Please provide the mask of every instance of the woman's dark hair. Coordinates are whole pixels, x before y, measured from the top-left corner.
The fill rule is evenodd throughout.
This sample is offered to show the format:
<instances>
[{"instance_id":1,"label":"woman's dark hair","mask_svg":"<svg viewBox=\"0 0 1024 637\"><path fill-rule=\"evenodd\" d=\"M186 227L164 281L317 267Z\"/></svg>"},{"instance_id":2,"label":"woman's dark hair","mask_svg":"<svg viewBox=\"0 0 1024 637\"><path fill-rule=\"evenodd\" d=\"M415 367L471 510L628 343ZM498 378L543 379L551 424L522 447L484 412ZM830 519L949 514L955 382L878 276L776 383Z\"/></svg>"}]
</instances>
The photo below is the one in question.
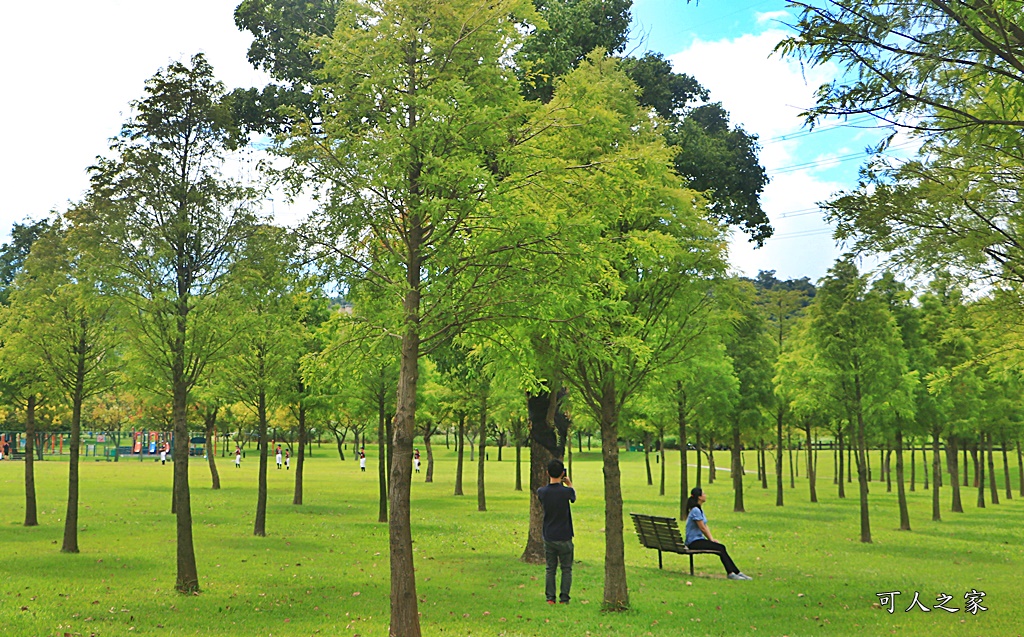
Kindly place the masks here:
<instances>
[{"instance_id":1,"label":"woman's dark hair","mask_svg":"<svg viewBox=\"0 0 1024 637\"><path fill-rule=\"evenodd\" d=\"M695 487L691 490L691 494L687 501L686 506L687 515L692 508L701 508L699 502L699 497L704 493L700 487Z\"/></svg>"}]
</instances>

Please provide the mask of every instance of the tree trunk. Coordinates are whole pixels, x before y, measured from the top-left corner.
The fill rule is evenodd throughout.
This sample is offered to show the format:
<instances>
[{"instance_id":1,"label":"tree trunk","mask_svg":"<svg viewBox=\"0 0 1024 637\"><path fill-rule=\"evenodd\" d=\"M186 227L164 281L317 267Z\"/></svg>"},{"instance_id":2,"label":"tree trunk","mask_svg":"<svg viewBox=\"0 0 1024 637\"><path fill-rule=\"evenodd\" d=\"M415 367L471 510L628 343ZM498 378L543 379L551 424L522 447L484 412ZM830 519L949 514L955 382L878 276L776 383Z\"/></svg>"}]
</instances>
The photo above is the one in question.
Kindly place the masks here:
<instances>
[{"instance_id":1,"label":"tree trunk","mask_svg":"<svg viewBox=\"0 0 1024 637\"><path fill-rule=\"evenodd\" d=\"M805 431L806 433L806 440L808 449L807 458L807 474L809 482L809 486L810 502L817 503L816 486L816 468L813 463L810 451L812 444L812 427L808 421Z\"/></svg>"},{"instance_id":2,"label":"tree trunk","mask_svg":"<svg viewBox=\"0 0 1024 637\"><path fill-rule=\"evenodd\" d=\"M1019 482L1019 490L1021 497L1024 497L1024 454L1022 450L1019 438L1016 442L1016 447L1018 460Z\"/></svg>"},{"instance_id":3,"label":"tree trunk","mask_svg":"<svg viewBox=\"0 0 1024 637\"><path fill-rule=\"evenodd\" d=\"M834 470L833 483L837 485L840 478L836 476L842 476L839 472L840 455L837 450L837 445L834 443L832 447L833 451L833 460ZM798 452L799 455L799 449Z\"/></svg>"},{"instance_id":4,"label":"tree trunk","mask_svg":"<svg viewBox=\"0 0 1024 637\"><path fill-rule=\"evenodd\" d=\"M382 391L377 394L378 408L378 481L379 492L378 523L388 523L388 477L386 459L388 445L386 420L387 416L384 404L386 394ZM359 448L365 453L365 445Z\"/></svg>"},{"instance_id":5,"label":"tree trunk","mask_svg":"<svg viewBox=\"0 0 1024 637\"><path fill-rule=\"evenodd\" d=\"M188 386L184 378L184 351L185 335L184 314L179 312L178 331L174 348L174 361L172 367L172 419L174 427L174 448L173 452L174 478L174 494L176 522L176 590L185 593L193 593L198 591L199 587L193 540L190 501L190 489L188 479L188 433L187 416Z\"/></svg>"},{"instance_id":6,"label":"tree trunk","mask_svg":"<svg viewBox=\"0 0 1024 637\"><path fill-rule=\"evenodd\" d=\"M665 496L665 458L664 437L663 433L659 433L659 445L658 451L660 459L660 485L659 496Z\"/></svg>"},{"instance_id":7,"label":"tree trunk","mask_svg":"<svg viewBox=\"0 0 1024 637\"><path fill-rule=\"evenodd\" d=\"M854 408L856 412L857 420L858 473L859 485L861 539L861 543L872 543L868 504L868 453L866 441L866 434L862 408L862 395L859 375L854 375L855 399Z\"/></svg>"},{"instance_id":8,"label":"tree trunk","mask_svg":"<svg viewBox=\"0 0 1024 637\"><path fill-rule=\"evenodd\" d=\"M978 455L978 447L977 443L972 443L970 447L971 460L974 468L973 487L978 487L981 482L981 478L983 475L983 467L980 466Z\"/></svg>"},{"instance_id":9,"label":"tree trunk","mask_svg":"<svg viewBox=\"0 0 1024 637\"><path fill-rule=\"evenodd\" d=\"M27 399L26 414L26 422L25 471L24 477L25 485L25 497L26 501L24 526L38 526L36 493L34 475L34 448L36 435L35 422L36 394L32 393Z\"/></svg>"},{"instance_id":10,"label":"tree trunk","mask_svg":"<svg viewBox=\"0 0 1024 637\"><path fill-rule=\"evenodd\" d=\"M972 457L976 465L975 484L978 490L977 503L977 508L986 508L985 497L985 468L984 457L978 463L978 444L974 443L971 449ZM982 454L984 454L984 447L982 446ZM982 437L982 444L983 446L983 435Z\"/></svg>"},{"instance_id":11,"label":"tree trunk","mask_svg":"<svg viewBox=\"0 0 1024 637\"><path fill-rule=\"evenodd\" d=\"M955 438L951 437L947 439L947 457L952 459L950 469L951 473L952 499L951 510L954 512L963 512L960 483L958 479L957 446L957 442ZM938 489L941 485L940 481L934 480ZM965 475L968 468L965 463L964 468ZM933 456L937 453L933 449Z\"/></svg>"},{"instance_id":12,"label":"tree trunk","mask_svg":"<svg viewBox=\"0 0 1024 637\"><path fill-rule=\"evenodd\" d=\"M762 489L766 490L768 489L767 474L767 443L763 441L760 444L760 448L759 452L760 456Z\"/></svg>"},{"instance_id":13,"label":"tree trunk","mask_svg":"<svg viewBox=\"0 0 1024 637\"><path fill-rule=\"evenodd\" d=\"M713 484L716 479L716 467L714 459L714 452L713 439L709 439L708 443L707 456L709 465L708 468L708 485Z\"/></svg>"},{"instance_id":14,"label":"tree trunk","mask_svg":"<svg viewBox=\"0 0 1024 637\"><path fill-rule=\"evenodd\" d=\"M482 512L486 512L485 475L486 442L487 436L486 428L487 424L487 397L486 393L482 396L479 418L478 443L479 447L478 454L478 474L477 479L478 501L478 511Z\"/></svg>"},{"instance_id":15,"label":"tree trunk","mask_svg":"<svg viewBox=\"0 0 1024 637\"><path fill-rule=\"evenodd\" d=\"M79 463L81 432L81 415L84 396L85 362L85 337L83 332L79 339L78 358L74 391L72 395L72 410L68 491L68 497L63 542L61 551L67 553L79 553L78 540L79 479Z\"/></svg>"},{"instance_id":16,"label":"tree trunk","mask_svg":"<svg viewBox=\"0 0 1024 637\"><path fill-rule=\"evenodd\" d=\"M783 417L781 408L777 415L776 446L776 487L777 493L776 506L784 506L783 485Z\"/></svg>"},{"instance_id":17,"label":"tree trunk","mask_svg":"<svg viewBox=\"0 0 1024 637\"><path fill-rule=\"evenodd\" d=\"M788 454L789 464L790 488L795 490L795 476L796 466L794 463L794 455L792 443L792 434L791 430L787 432L787 441L786 445Z\"/></svg>"},{"instance_id":18,"label":"tree trunk","mask_svg":"<svg viewBox=\"0 0 1024 637\"><path fill-rule=\"evenodd\" d=\"M680 459L680 495L679 520L684 520L686 516L686 502L688 498L690 489L688 483L688 444L685 402L677 398L677 413ZM697 450L697 484L700 485L700 451ZM681 393L681 382L677 382L677 392Z\"/></svg>"},{"instance_id":19,"label":"tree trunk","mask_svg":"<svg viewBox=\"0 0 1024 637\"><path fill-rule=\"evenodd\" d=\"M1008 448L1008 442L1005 437L1001 440L1002 456L1004 471L1005 493L1006 500L1012 500L1012 491L1007 446Z\"/></svg>"},{"instance_id":20,"label":"tree trunk","mask_svg":"<svg viewBox=\"0 0 1024 637\"><path fill-rule=\"evenodd\" d=\"M515 445L516 455L515 466L515 491L522 491L521 464L521 454L522 446L521 441L517 438Z\"/></svg>"},{"instance_id":21,"label":"tree trunk","mask_svg":"<svg viewBox=\"0 0 1024 637\"><path fill-rule=\"evenodd\" d=\"M388 496L390 500L391 483L390 480L393 462L394 448L393 442L394 432L394 420L391 414L385 413L385 421L386 435L385 442L386 468L388 480Z\"/></svg>"},{"instance_id":22,"label":"tree trunk","mask_svg":"<svg viewBox=\"0 0 1024 637\"><path fill-rule=\"evenodd\" d=\"M837 485L838 487L838 497L843 500L846 497L843 477L844 469L844 462L849 462L849 456L844 457L844 440L842 432L842 428L839 428L837 435L838 443L838 451L839 469ZM809 463L811 454L810 447L810 441L808 441L809 446L808 451ZM845 468L849 471L848 464Z\"/></svg>"},{"instance_id":23,"label":"tree trunk","mask_svg":"<svg viewBox=\"0 0 1024 637\"><path fill-rule=\"evenodd\" d=\"M911 530L909 517L909 513L904 483L903 442L903 437L901 429L897 429L895 438L896 450L896 478L897 484L898 502L900 513L900 529L908 531Z\"/></svg>"},{"instance_id":24,"label":"tree trunk","mask_svg":"<svg viewBox=\"0 0 1024 637\"><path fill-rule=\"evenodd\" d=\"M394 637L421 637L414 565L410 501L412 473L412 455L416 413L420 342L418 330L420 294L419 234L421 230L418 220L414 220L413 225L408 272L409 285L404 304L406 319L402 340L396 414L394 420L391 447L394 457L390 467L390 491L391 513L389 521L390 555L390 623L389 636Z\"/></svg>"},{"instance_id":25,"label":"tree trunk","mask_svg":"<svg viewBox=\"0 0 1024 637\"><path fill-rule=\"evenodd\" d=\"M884 474L887 487L886 492L890 493L892 492L891 469L891 461L892 449L888 447L888 443L886 443L887 447L885 451L884 460Z\"/></svg>"},{"instance_id":26,"label":"tree trunk","mask_svg":"<svg viewBox=\"0 0 1024 637\"><path fill-rule=\"evenodd\" d=\"M696 472L695 481L696 486L701 486L702 464L702 456L700 434L700 428L698 427L695 433ZM683 513L680 517L681 520L685 518L685 504L689 493L689 489L685 488L681 490L681 497L680 508ZM688 470L685 461L683 467L684 472ZM682 477L682 481L686 481L685 472ZM687 453L683 452L684 461Z\"/></svg>"},{"instance_id":27,"label":"tree trunk","mask_svg":"<svg viewBox=\"0 0 1024 637\"><path fill-rule=\"evenodd\" d=\"M305 453L307 442L306 411L305 405L300 398L298 406L298 426L297 428L298 446L296 458L296 467L294 488L293 505L303 505L303 476ZM304 387L300 392L304 394Z\"/></svg>"},{"instance_id":28,"label":"tree trunk","mask_svg":"<svg viewBox=\"0 0 1024 637\"><path fill-rule=\"evenodd\" d=\"M732 429L731 463L734 494L734 512L745 512L743 496L743 470L740 443L740 429L738 423L734 423Z\"/></svg>"},{"instance_id":29,"label":"tree trunk","mask_svg":"<svg viewBox=\"0 0 1024 637\"><path fill-rule=\"evenodd\" d=\"M457 465L454 495L459 496L464 495L463 490L463 475L464 457L465 435L465 416L460 413L456 443L457 447Z\"/></svg>"},{"instance_id":30,"label":"tree trunk","mask_svg":"<svg viewBox=\"0 0 1024 637\"><path fill-rule=\"evenodd\" d=\"M991 434L984 434L983 438L985 442L985 453L987 457L987 466L989 478L990 494L990 500L993 505L999 505L998 487L994 469L993 447Z\"/></svg>"},{"instance_id":31,"label":"tree trunk","mask_svg":"<svg viewBox=\"0 0 1024 637\"><path fill-rule=\"evenodd\" d=\"M929 475L927 455L927 435L922 442L922 459L923 489L928 492L929 489Z\"/></svg>"},{"instance_id":32,"label":"tree trunk","mask_svg":"<svg viewBox=\"0 0 1024 637\"><path fill-rule=\"evenodd\" d=\"M254 528L254 536L266 537L267 476L268 460L268 449L267 414L266 395L264 390L260 389L257 398L258 433L260 444L260 460L258 474L258 496Z\"/></svg>"},{"instance_id":33,"label":"tree trunk","mask_svg":"<svg viewBox=\"0 0 1024 637\"><path fill-rule=\"evenodd\" d=\"M545 564L545 552L542 535L543 519L543 508L535 492L549 483L547 465L552 459L557 458L562 448L559 444L560 421L567 423L564 413L560 419L559 405L562 393L560 381L556 378L548 382L548 392L527 397L527 410L530 429L530 488L529 521L526 545L520 559L529 564Z\"/></svg>"},{"instance_id":34,"label":"tree trunk","mask_svg":"<svg viewBox=\"0 0 1024 637\"><path fill-rule=\"evenodd\" d=\"M651 436L650 432L645 432L644 443L645 463L647 478L647 482L648 486L653 486L653 476L650 464L650 456L649 451Z\"/></svg>"},{"instance_id":35,"label":"tree trunk","mask_svg":"<svg viewBox=\"0 0 1024 637\"><path fill-rule=\"evenodd\" d=\"M216 432L216 420L218 408L214 408L212 412L205 414L206 418L206 430L205 434L206 442L206 454L211 475L212 487L213 490L219 490L221 486L218 471L215 462L215 454L212 450L211 443Z\"/></svg>"},{"instance_id":36,"label":"tree trunk","mask_svg":"<svg viewBox=\"0 0 1024 637\"><path fill-rule=\"evenodd\" d=\"M963 486L966 487L970 486L968 481L969 473L968 448L970 446L965 444L963 448L963 465L964 469ZM977 464L975 458L975 477L977 474Z\"/></svg>"},{"instance_id":37,"label":"tree trunk","mask_svg":"<svg viewBox=\"0 0 1024 637\"><path fill-rule=\"evenodd\" d=\"M567 474L571 482L573 473L573 455L571 441L571 434L567 438L567 442L565 448L565 453L567 469Z\"/></svg>"},{"instance_id":38,"label":"tree trunk","mask_svg":"<svg viewBox=\"0 0 1024 637\"><path fill-rule=\"evenodd\" d=\"M332 432L335 438L340 460L343 461L345 460L344 451L344 438L339 434L337 430L333 430ZM358 435L357 439L354 444L354 448L358 448ZM355 455L358 457L358 454Z\"/></svg>"},{"instance_id":39,"label":"tree trunk","mask_svg":"<svg viewBox=\"0 0 1024 637\"><path fill-rule=\"evenodd\" d=\"M933 430L932 447L932 497L933 521L941 521L941 517L939 499L939 477L941 470L939 433L937 428ZM958 503L957 499L959 495L959 491L954 480L954 488L953 492L954 502L954 506Z\"/></svg>"},{"instance_id":40,"label":"tree trunk","mask_svg":"<svg viewBox=\"0 0 1024 637\"><path fill-rule=\"evenodd\" d=\"M911 438L910 448L911 446L911 460L910 465L911 465L910 488L909 487L910 492L915 492L916 476L916 446Z\"/></svg>"},{"instance_id":41,"label":"tree trunk","mask_svg":"<svg viewBox=\"0 0 1024 637\"><path fill-rule=\"evenodd\" d=\"M426 483L433 483L434 461L432 450L431 432L427 431L424 435L424 445L426 450L427 460L427 466L425 478Z\"/></svg>"},{"instance_id":42,"label":"tree trunk","mask_svg":"<svg viewBox=\"0 0 1024 637\"><path fill-rule=\"evenodd\" d=\"M612 611L625 610L629 608L629 603L624 556L623 517L623 507L620 475L617 424L618 417L614 384L609 381L602 387L601 402L601 423L605 510L605 570L603 604L604 609Z\"/></svg>"},{"instance_id":43,"label":"tree trunk","mask_svg":"<svg viewBox=\"0 0 1024 637\"><path fill-rule=\"evenodd\" d=\"M552 453L531 436L530 457L530 484L531 488L530 501L530 512L527 544L520 559L526 563L535 564L545 564L545 555L542 535L543 513L543 508L536 494L537 490L550 483L547 468L548 461L555 458Z\"/></svg>"}]
</instances>

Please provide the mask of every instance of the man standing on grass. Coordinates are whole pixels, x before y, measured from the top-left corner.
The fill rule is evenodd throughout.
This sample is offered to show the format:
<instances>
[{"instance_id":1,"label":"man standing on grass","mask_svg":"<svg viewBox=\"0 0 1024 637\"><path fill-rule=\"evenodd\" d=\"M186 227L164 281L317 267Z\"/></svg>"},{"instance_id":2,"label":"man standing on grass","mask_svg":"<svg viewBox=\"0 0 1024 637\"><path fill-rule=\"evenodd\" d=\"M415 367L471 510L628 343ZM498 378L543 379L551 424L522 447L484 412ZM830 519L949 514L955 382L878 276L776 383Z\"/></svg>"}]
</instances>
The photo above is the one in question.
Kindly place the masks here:
<instances>
[{"instance_id":1,"label":"man standing on grass","mask_svg":"<svg viewBox=\"0 0 1024 637\"><path fill-rule=\"evenodd\" d=\"M555 459L548 463L549 485L537 489L537 496L544 510L543 533L546 561L545 591L548 604L555 605L556 577L556 569L560 564L562 572L559 603L568 604L570 600L569 594L572 581L572 566L574 554L573 537L573 529L570 506L576 499L576 494L562 461Z\"/></svg>"}]
</instances>

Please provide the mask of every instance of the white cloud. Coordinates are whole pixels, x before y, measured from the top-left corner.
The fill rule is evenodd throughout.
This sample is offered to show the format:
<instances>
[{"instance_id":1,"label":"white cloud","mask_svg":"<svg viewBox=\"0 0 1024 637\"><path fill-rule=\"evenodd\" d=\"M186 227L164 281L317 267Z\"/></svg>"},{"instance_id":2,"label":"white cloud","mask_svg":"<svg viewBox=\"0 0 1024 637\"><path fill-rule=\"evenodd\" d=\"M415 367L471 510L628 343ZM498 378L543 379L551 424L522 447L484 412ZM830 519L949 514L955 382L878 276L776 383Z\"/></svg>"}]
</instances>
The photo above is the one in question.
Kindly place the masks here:
<instances>
[{"instance_id":1,"label":"white cloud","mask_svg":"<svg viewBox=\"0 0 1024 637\"><path fill-rule=\"evenodd\" d=\"M758 24L763 24L768 22L780 20L791 17L790 13L783 10L778 11L760 12L755 13L756 20Z\"/></svg>"},{"instance_id":2,"label":"white cloud","mask_svg":"<svg viewBox=\"0 0 1024 637\"><path fill-rule=\"evenodd\" d=\"M814 280L822 276L841 251L834 244L828 226L819 214L805 214L838 191L853 185L820 178L816 173L821 166L813 164L804 169L774 173L779 169L822 159L822 153L834 154L834 149L822 149L813 136L782 140L778 137L800 131L802 124L799 114L814 103L814 92L819 85L833 78L838 70L830 65L804 69L798 63L772 54L773 48L787 33L776 28L759 33L716 41L695 40L687 49L669 57L676 71L689 73L710 90L712 99L721 102L730 113L731 121L760 136L763 147L760 158L771 179L762 196L762 204L776 229L776 237L768 240L765 247L755 250L743 234L735 233L731 247L731 260L735 269L752 277L759 270L775 270L781 278L809 276Z\"/></svg>"}]
</instances>

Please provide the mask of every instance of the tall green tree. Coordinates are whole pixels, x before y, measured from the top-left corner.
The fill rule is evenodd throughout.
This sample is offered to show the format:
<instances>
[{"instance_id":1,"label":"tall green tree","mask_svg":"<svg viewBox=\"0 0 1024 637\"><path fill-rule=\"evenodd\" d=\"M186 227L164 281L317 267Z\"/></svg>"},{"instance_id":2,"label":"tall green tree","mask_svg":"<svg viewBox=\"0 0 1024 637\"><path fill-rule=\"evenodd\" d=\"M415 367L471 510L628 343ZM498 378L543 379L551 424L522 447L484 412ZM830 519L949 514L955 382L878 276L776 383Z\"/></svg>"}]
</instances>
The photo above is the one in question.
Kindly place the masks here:
<instances>
[{"instance_id":1,"label":"tall green tree","mask_svg":"<svg viewBox=\"0 0 1024 637\"><path fill-rule=\"evenodd\" d=\"M118 335L114 327L117 323L119 304L102 295L101 271L89 259L89 242L77 232L70 221L60 220L36 240L15 283L10 299L12 308L17 310L25 340L38 354L43 370L42 380L51 387L53 393L62 395L71 411L68 496L62 552L78 553L79 481L79 461L83 403L89 398L111 387L119 359L115 351Z\"/></svg>"},{"instance_id":2,"label":"tall green tree","mask_svg":"<svg viewBox=\"0 0 1024 637\"><path fill-rule=\"evenodd\" d=\"M860 503L861 542L872 542L868 504L867 445L869 421L873 428L881 427L887 414L905 417L913 415L912 398L913 386L906 365L906 356L897 324L885 302L879 295L870 293L865 278L861 276L849 257L838 261L820 282L814 303L810 307L810 335L814 342L818 359L831 384L837 387L855 435Z\"/></svg>"},{"instance_id":3,"label":"tall green tree","mask_svg":"<svg viewBox=\"0 0 1024 637\"><path fill-rule=\"evenodd\" d=\"M552 326L552 346L568 383L601 426L605 506L605 571L604 606L615 611L629 606L624 559L621 486L618 453L620 414L652 377L681 356L688 343L688 318L710 301L710 281L723 270L719 229L705 217L692 193L681 188L678 177L671 171L668 150L635 98L635 89L613 60L595 55L563 79L547 107L560 124L551 136L537 141L538 154L548 162L548 182L538 201L557 215L571 209L576 225L575 248L563 251L570 260L557 284L576 293L561 304L574 319Z\"/></svg>"},{"instance_id":4,"label":"tall green tree","mask_svg":"<svg viewBox=\"0 0 1024 637\"><path fill-rule=\"evenodd\" d=\"M487 314L494 305L494 281L510 275L503 265L512 257L508 248L523 236L491 201L515 130L521 100L512 70L504 63L521 40L521 26L534 18L533 5L523 0L452 0L428 3L405 0L389 0L378 3L345 2L340 8L333 36L316 40L323 69L323 91L317 94L326 115L322 121L299 126L279 149L293 160L294 174L300 183L311 177L325 186L323 221L337 248L351 259L354 277L372 280L386 299L401 299L401 350L390 487L391 634L413 637L420 635L415 586L409 501L419 359L431 346L458 331L459 325Z\"/></svg>"},{"instance_id":5,"label":"tall green tree","mask_svg":"<svg viewBox=\"0 0 1024 637\"><path fill-rule=\"evenodd\" d=\"M234 250L245 242L253 218L247 206L253 195L251 190L220 175L224 155L244 142L232 120L230 107L221 100L225 90L203 55L198 54L187 63L172 63L147 80L144 97L132 103L134 112L112 144L110 154L91 169L95 202L89 220L98 249L97 256L116 268L116 276L106 283L109 290L129 306L129 341L162 382L159 388L172 403L177 553L175 589L194 593L199 587L193 540L188 475L189 428L187 418L190 391L204 375L211 360L220 355L231 337L222 319L228 268Z\"/></svg>"},{"instance_id":6,"label":"tall green tree","mask_svg":"<svg viewBox=\"0 0 1024 637\"><path fill-rule=\"evenodd\" d=\"M754 281L758 291L759 303L763 309L769 322L771 337L774 346L774 356L776 361L784 355L790 330L814 295L814 288L806 278L782 282L776 279L773 272L762 271ZM784 506L783 478L783 433L790 402L783 393L780 397L778 386L775 391L777 398L773 406L776 428L776 506Z\"/></svg>"},{"instance_id":7,"label":"tall green tree","mask_svg":"<svg viewBox=\"0 0 1024 637\"><path fill-rule=\"evenodd\" d=\"M764 415L773 403L772 368L774 348L765 315L756 302L756 290L749 281L739 280L735 284L731 306L733 317L732 331L725 339L726 352L732 361L738 383L738 396L730 416L730 432L731 472L734 494L734 512L744 512L744 470L742 458L743 445L751 436L762 433L767 421Z\"/></svg>"},{"instance_id":8,"label":"tall green tree","mask_svg":"<svg viewBox=\"0 0 1024 637\"><path fill-rule=\"evenodd\" d=\"M295 246L285 229L262 224L251 234L233 266L232 278L235 284L233 298L237 304L233 318L237 323L232 329L236 334L225 362L225 372L237 399L250 408L257 418L259 457L257 502L253 533L258 536L266 536L267 484L267 469L270 440L268 434L268 411L275 405L286 406L295 380L294 373L300 354L302 330L295 295L299 277L295 267Z\"/></svg>"},{"instance_id":9,"label":"tall green tree","mask_svg":"<svg viewBox=\"0 0 1024 637\"><path fill-rule=\"evenodd\" d=\"M0 305L7 305L10 294L10 288L16 277L21 270L34 242L49 229L51 222L48 218L35 221L27 220L23 223L14 223L11 229L11 241L0 246Z\"/></svg>"}]
</instances>

